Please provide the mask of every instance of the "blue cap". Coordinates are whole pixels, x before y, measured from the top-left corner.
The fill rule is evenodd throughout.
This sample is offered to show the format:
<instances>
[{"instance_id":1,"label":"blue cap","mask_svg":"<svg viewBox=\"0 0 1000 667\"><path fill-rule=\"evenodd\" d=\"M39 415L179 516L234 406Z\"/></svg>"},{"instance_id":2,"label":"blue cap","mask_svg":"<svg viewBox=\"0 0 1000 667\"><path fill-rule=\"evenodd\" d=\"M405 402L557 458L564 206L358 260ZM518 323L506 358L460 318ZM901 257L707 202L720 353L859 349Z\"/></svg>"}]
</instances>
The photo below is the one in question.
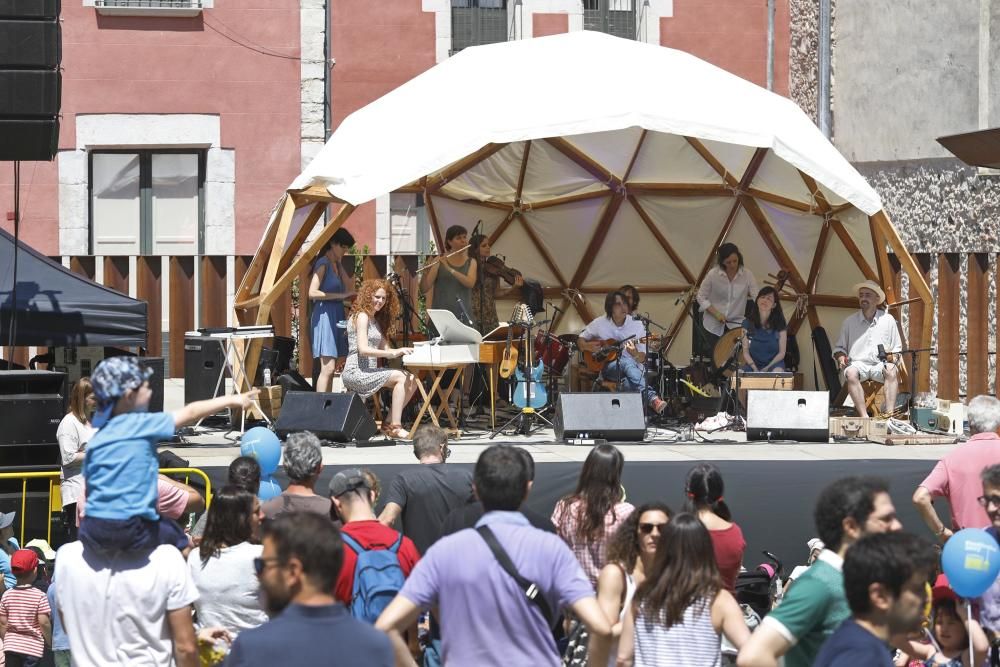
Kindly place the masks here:
<instances>
[{"instance_id":1,"label":"blue cap","mask_svg":"<svg viewBox=\"0 0 1000 667\"><path fill-rule=\"evenodd\" d=\"M110 418L117 399L123 396L127 391L139 388L154 373L151 368L142 368L135 357L121 356L114 356L100 362L90 378L97 405L97 409L91 423L96 428L102 427Z\"/></svg>"}]
</instances>

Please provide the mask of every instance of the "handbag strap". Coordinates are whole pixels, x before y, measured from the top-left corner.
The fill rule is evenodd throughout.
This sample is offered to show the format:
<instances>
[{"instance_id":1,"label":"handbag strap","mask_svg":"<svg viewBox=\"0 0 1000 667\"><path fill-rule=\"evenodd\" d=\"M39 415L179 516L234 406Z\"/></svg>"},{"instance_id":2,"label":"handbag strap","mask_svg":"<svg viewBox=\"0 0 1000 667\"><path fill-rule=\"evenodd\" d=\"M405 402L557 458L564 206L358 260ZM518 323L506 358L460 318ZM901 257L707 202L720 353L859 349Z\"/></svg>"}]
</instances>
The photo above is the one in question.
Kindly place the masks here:
<instances>
[{"instance_id":1,"label":"handbag strap","mask_svg":"<svg viewBox=\"0 0 1000 667\"><path fill-rule=\"evenodd\" d=\"M542 614L549 628L553 626L553 617L551 609L537 585L522 576L517 570L507 553L499 543L491 529L486 524L476 528L477 532L482 536L501 566L517 583L529 600L536 605Z\"/></svg>"}]
</instances>

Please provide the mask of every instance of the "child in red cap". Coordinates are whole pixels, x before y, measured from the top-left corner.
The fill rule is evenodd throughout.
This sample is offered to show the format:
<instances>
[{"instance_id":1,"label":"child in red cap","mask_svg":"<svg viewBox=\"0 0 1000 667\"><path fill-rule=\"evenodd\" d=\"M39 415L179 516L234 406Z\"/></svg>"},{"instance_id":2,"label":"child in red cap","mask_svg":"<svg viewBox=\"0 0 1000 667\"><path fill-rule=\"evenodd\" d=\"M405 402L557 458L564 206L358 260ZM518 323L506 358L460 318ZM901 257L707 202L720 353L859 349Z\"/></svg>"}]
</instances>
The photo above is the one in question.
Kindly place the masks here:
<instances>
[{"instance_id":1,"label":"child in red cap","mask_svg":"<svg viewBox=\"0 0 1000 667\"><path fill-rule=\"evenodd\" d=\"M11 569L17 579L17 586L5 591L0 599L0 634L2 638L7 667L34 667L41 662L45 646L51 644L51 611L46 594L32 586L37 574L38 557L31 549L18 549L11 557Z\"/></svg>"}]
</instances>

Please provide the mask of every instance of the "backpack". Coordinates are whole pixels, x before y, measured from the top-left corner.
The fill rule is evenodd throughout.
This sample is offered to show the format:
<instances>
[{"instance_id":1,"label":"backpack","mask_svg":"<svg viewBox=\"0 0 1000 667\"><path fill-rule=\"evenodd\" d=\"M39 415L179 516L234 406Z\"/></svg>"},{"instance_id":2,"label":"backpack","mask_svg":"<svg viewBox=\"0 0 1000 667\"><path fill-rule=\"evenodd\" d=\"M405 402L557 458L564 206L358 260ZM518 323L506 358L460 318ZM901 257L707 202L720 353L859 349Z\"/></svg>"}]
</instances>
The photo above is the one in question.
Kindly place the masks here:
<instances>
[{"instance_id":1,"label":"backpack","mask_svg":"<svg viewBox=\"0 0 1000 667\"><path fill-rule=\"evenodd\" d=\"M345 532L342 535L343 541L358 555L355 567L351 602L348 609L354 617L373 624L403 586L405 578L398 559L398 551L403 537L400 533L394 544L386 549L365 549Z\"/></svg>"}]
</instances>

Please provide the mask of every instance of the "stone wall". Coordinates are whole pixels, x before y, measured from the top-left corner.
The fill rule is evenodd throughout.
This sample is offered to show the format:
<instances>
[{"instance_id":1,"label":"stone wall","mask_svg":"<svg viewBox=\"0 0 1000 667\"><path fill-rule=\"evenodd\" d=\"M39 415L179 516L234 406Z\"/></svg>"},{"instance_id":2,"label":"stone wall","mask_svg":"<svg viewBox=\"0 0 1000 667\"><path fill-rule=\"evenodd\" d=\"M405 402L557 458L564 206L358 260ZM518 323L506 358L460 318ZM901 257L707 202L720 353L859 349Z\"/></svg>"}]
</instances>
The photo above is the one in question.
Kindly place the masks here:
<instances>
[{"instance_id":1,"label":"stone wall","mask_svg":"<svg viewBox=\"0 0 1000 667\"><path fill-rule=\"evenodd\" d=\"M815 123L818 119L818 32L819 4L818 0L790 0L789 7L790 11L789 90L791 99L797 103Z\"/></svg>"}]
</instances>

